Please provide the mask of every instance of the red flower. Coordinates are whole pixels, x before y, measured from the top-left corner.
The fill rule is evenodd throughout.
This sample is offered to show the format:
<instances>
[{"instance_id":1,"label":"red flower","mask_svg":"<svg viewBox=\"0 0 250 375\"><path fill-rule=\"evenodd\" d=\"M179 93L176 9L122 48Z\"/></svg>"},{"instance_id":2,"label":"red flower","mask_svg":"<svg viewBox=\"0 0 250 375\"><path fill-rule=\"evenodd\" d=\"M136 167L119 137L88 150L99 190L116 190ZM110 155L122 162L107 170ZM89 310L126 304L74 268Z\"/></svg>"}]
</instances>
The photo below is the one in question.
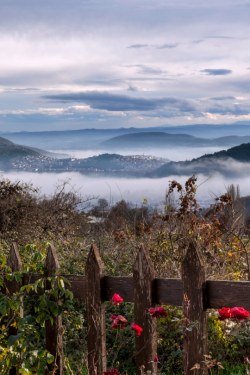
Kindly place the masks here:
<instances>
[{"instance_id":1,"label":"red flower","mask_svg":"<svg viewBox=\"0 0 250 375\"><path fill-rule=\"evenodd\" d=\"M111 326L111 328L115 330L120 329L118 328L124 329L127 322L127 321L122 315L118 315L117 317L114 315L112 315L111 318L113 322Z\"/></svg>"},{"instance_id":2,"label":"red flower","mask_svg":"<svg viewBox=\"0 0 250 375\"><path fill-rule=\"evenodd\" d=\"M158 357L155 357L153 360L153 362L157 363L158 361Z\"/></svg>"},{"instance_id":3,"label":"red flower","mask_svg":"<svg viewBox=\"0 0 250 375\"><path fill-rule=\"evenodd\" d=\"M115 369L111 369L111 370L103 372L103 375L120 375L120 373Z\"/></svg>"},{"instance_id":4,"label":"red flower","mask_svg":"<svg viewBox=\"0 0 250 375\"><path fill-rule=\"evenodd\" d=\"M223 307L220 311L219 309L218 311L220 315L220 320L223 320L233 317L232 313L230 309L230 308Z\"/></svg>"},{"instance_id":5,"label":"red flower","mask_svg":"<svg viewBox=\"0 0 250 375\"><path fill-rule=\"evenodd\" d=\"M247 318L248 316L249 318L249 312L244 309L245 308L240 307L236 307L232 309L231 310L232 317L237 319L237 320L241 321Z\"/></svg>"},{"instance_id":6,"label":"red flower","mask_svg":"<svg viewBox=\"0 0 250 375\"><path fill-rule=\"evenodd\" d=\"M123 300L118 294L114 294L111 300L110 301L110 302L114 302L114 305L119 306L120 303L124 301Z\"/></svg>"},{"instance_id":7,"label":"red flower","mask_svg":"<svg viewBox=\"0 0 250 375\"><path fill-rule=\"evenodd\" d=\"M167 316L167 313L165 308L161 307L156 307L158 308L151 308L149 309L149 313L150 313L152 317L165 316Z\"/></svg>"},{"instance_id":8,"label":"red flower","mask_svg":"<svg viewBox=\"0 0 250 375\"><path fill-rule=\"evenodd\" d=\"M142 331L144 330L139 326L137 324L133 323L131 326L131 329L136 332L138 336L140 336Z\"/></svg>"}]
</instances>

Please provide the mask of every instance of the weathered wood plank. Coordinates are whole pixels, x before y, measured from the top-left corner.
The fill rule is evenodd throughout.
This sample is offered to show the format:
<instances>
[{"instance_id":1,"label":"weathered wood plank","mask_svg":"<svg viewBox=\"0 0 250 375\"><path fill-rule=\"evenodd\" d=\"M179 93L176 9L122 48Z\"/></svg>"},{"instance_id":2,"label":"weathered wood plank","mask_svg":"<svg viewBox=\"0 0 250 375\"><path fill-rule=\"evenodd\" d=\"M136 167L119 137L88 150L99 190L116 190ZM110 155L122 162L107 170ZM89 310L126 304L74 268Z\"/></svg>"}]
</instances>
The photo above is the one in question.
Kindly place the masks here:
<instances>
[{"instance_id":1,"label":"weathered wood plank","mask_svg":"<svg viewBox=\"0 0 250 375\"><path fill-rule=\"evenodd\" d=\"M17 244L13 243L10 251L8 256L6 264L11 268L12 272L15 272L22 271L22 263L18 249ZM6 287L10 296L20 291L20 283L16 282L15 278L14 280L10 282L11 281L6 280ZM11 312L9 315L8 319L11 324L9 328L9 335L17 335L17 328L13 326L12 325L17 318L17 316L16 316ZM9 374L12 375L16 375L16 369L14 366L12 369L11 367ZM20 317L23 317L23 310L21 307L19 311Z\"/></svg>"},{"instance_id":2,"label":"weathered wood plank","mask_svg":"<svg viewBox=\"0 0 250 375\"><path fill-rule=\"evenodd\" d=\"M185 298L183 305L183 310L186 317L186 326L188 327L189 322L197 321L197 327L192 329L192 331L185 330L184 334L184 375L193 375L193 371L189 370L197 363L201 364L202 361L204 361L204 357L207 353L207 330L206 307L206 290L205 269L198 246L195 242L191 242L186 252L182 266L182 279L183 291ZM203 370L197 370L201 374Z\"/></svg>"},{"instance_id":3,"label":"weathered wood plank","mask_svg":"<svg viewBox=\"0 0 250 375\"><path fill-rule=\"evenodd\" d=\"M56 359L56 364L58 367L54 374L59 375L63 375L63 352L62 327L62 315L57 317L53 317L53 326L49 319L45 323L46 348ZM45 263L45 267L47 270L47 277L54 277L56 272L60 269L60 267L56 252L56 251L53 245L48 246L47 254ZM53 364L48 365L49 371L53 371L54 362ZM46 289L50 289L51 287L50 283L46 281Z\"/></svg>"},{"instance_id":4,"label":"weathered wood plank","mask_svg":"<svg viewBox=\"0 0 250 375\"><path fill-rule=\"evenodd\" d=\"M112 298L115 293L119 294L123 298L124 302L134 302L134 294L133 285L134 287L133 278L131 277L114 277L106 276L105 278L106 300L108 301Z\"/></svg>"},{"instance_id":5,"label":"weathered wood plank","mask_svg":"<svg viewBox=\"0 0 250 375\"><path fill-rule=\"evenodd\" d=\"M103 372L106 371L106 346L105 323L105 307L103 295L105 294L103 289L104 285L103 268L103 264L96 246L95 244L91 246L89 255L87 260L85 269L86 279L86 293L87 315L87 319L88 331L87 335L88 351L88 369L90 375L103 375Z\"/></svg>"},{"instance_id":6,"label":"weathered wood plank","mask_svg":"<svg viewBox=\"0 0 250 375\"><path fill-rule=\"evenodd\" d=\"M218 309L224 307L231 307L231 308L236 306L245 308L246 310L250 311L250 282L248 281L206 281L207 295L207 309L211 308Z\"/></svg>"},{"instance_id":7,"label":"weathered wood plank","mask_svg":"<svg viewBox=\"0 0 250 375\"><path fill-rule=\"evenodd\" d=\"M206 308L211 309L217 309L226 306L230 307L241 306L250 311L250 281L220 281L206 280L207 302ZM183 297L182 288L182 279L155 278L155 303L177 306L182 306ZM107 302L111 299L114 293L116 293L122 296L125 302L134 302L133 279L132 277L115 277L105 276L103 297ZM81 275L62 275L65 277L71 282L71 286L66 285L66 287L74 293L74 298L84 301L86 300L86 293L85 276ZM41 274L33 274L32 276L28 275L24 275L22 282L22 285L27 285L29 282L34 283L37 279L41 278Z\"/></svg>"},{"instance_id":8,"label":"weathered wood plank","mask_svg":"<svg viewBox=\"0 0 250 375\"><path fill-rule=\"evenodd\" d=\"M134 323L144 329L140 336L135 334L136 364L136 371L137 375L141 374L140 366L145 365L145 371L151 371L151 373L155 373L158 365L153 360L157 355L156 329L155 318L153 319L149 313L148 309L154 305L155 284L154 282L155 278L153 265L146 249L142 244L134 264L133 276L134 282Z\"/></svg>"},{"instance_id":9,"label":"weathered wood plank","mask_svg":"<svg viewBox=\"0 0 250 375\"><path fill-rule=\"evenodd\" d=\"M180 279L155 279L155 293L156 291L155 302L158 304L163 304L177 306L182 306L183 297L182 288L182 280Z\"/></svg>"}]
</instances>

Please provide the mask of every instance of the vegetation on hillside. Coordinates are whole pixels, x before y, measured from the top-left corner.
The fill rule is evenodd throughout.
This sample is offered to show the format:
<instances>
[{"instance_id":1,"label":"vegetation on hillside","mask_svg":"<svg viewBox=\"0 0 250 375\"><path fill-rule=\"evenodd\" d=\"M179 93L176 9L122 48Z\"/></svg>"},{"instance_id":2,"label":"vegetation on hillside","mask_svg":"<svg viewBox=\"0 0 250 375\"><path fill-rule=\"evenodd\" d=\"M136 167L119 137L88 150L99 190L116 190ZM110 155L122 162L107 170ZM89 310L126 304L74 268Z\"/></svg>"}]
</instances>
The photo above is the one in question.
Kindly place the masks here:
<instances>
[{"instance_id":1,"label":"vegetation on hillside","mask_svg":"<svg viewBox=\"0 0 250 375\"><path fill-rule=\"evenodd\" d=\"M14 158L19 157L31 155L35 156L39 156L40 155L36 152L26 147L17 145L10 141L4 138L0 137L0 161L6 161L10 159L10 158Z\"/></svg>"},{"instance_id":2,"label":"vegetation on hillside","mask_svg":"<svg viewBox=\"0 0 250 375\"><path fill-rule=\"evenodd\" d=\"M199 158L193 160L202 160L207 158L222 159L228 158L232 158L235 160L242 162L250 162L250 143L244 143L240 145L239 146L233 147L227 150L223 150L212 154L207 154Z\"/></svg>"}]
</instances>

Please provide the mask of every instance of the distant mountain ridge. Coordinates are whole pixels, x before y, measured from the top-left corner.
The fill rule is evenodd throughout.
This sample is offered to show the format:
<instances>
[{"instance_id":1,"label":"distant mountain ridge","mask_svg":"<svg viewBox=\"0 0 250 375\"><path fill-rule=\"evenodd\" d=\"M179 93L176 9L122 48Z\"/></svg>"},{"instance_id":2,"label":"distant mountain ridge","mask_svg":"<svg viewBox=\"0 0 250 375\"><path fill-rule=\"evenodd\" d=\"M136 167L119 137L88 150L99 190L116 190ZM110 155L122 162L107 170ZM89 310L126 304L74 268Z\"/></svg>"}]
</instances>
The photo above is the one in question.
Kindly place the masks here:
<instances>
[{"instance_id":1,"label":"distant mountain ridge","mask_svg":"<svg viewBox=\"0 0 250 375\"><path fill-rule=\"evenodd\" d=\"M102 147L119 148L125 148L129 149L134 148L143 148L147 147L156 148L169 146L170 147L178 147L182 146L189 147L203 147L207 146L212 147L221 146L223 147L228 146L228 147L241 144L244 142L250 142L250 136L241 137L239 136L232 136L222 137L214 139L199 138L191 135L185 134L170 134L163 132L139 132L137 133L117 136L101 143Z\"/></svg>"},{"instance_id":2,"label":"distant mountain ridge","mask_svg":"<svg viewBox=\"0 0 250 375\"><path fill-rule=\"evenodd\" d=\"M67 130L62 131L28 132L19 132L2 134L3 137L15 143L33 147L35 143L38 148L49 150L75 150L100 149L100 143L117 136L142 132L162 132L170 134L184 134L194 136L200 138L212 139L230 136L250 136L250 122L237 122L232 124L219 124L221 125L208 124L176 126L165 126L142 128L91 129Z\"/></svg>"}]
</instances>

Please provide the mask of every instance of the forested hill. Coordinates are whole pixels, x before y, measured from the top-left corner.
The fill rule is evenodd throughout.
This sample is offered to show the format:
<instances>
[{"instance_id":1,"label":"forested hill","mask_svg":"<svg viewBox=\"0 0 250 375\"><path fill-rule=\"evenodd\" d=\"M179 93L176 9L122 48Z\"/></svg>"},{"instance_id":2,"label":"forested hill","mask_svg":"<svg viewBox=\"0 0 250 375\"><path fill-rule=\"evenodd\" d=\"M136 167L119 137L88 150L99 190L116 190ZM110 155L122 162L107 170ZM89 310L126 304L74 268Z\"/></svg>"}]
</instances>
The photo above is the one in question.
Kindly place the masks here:
<instances>
[{"instance_id":1,"label":"forested hill","mask_svg":"<svg viewBox=\"0 0 250 375\"><path fill-rule=\"evenodd\" d=\"M197 159L193 159L193 161L196 161L201 160L207 158L222 159L229 158L229 157L241 162L250 162L250 143L245 143L238 146L233 147L227 150L223 150L212 154L208 154L204 155Z\"/></svg>"},{"instance_id":2,"label":"forested hill","mask_svg":"<svg viewBox=\"0 0 250 375\"><path fill-rule=\"evenodd\" d=\"M21 146L17 145L10 141L4 138L0 137L0 160L5 161L17 157L27 156L30 155L35 156L39 156L39 154L38 153L23 146Z\"/></svg>"},{"instance_id":3,"label":"forested hill","mask_svg":"<svg viewBox=\"0 0 250 375\"><path fill-rule=\"evenodd\" d=\"M171 162L162 166L158 168L147 176L157 178L161 177L165 177L173 175L189 175L195 172L207 175L212 175L217 172L225 176L231 177L232 176L238 176L249 175L250 171L250 161L250 143L246 143L239 146L233 147L227 150L222 151L211 154L205 155L196 159L190 161L176 162ZM245 163L244 167L240 167L238 163ZM237 163L232 163L232 159L234 159Z\"/></svg>"}]
</instances>

